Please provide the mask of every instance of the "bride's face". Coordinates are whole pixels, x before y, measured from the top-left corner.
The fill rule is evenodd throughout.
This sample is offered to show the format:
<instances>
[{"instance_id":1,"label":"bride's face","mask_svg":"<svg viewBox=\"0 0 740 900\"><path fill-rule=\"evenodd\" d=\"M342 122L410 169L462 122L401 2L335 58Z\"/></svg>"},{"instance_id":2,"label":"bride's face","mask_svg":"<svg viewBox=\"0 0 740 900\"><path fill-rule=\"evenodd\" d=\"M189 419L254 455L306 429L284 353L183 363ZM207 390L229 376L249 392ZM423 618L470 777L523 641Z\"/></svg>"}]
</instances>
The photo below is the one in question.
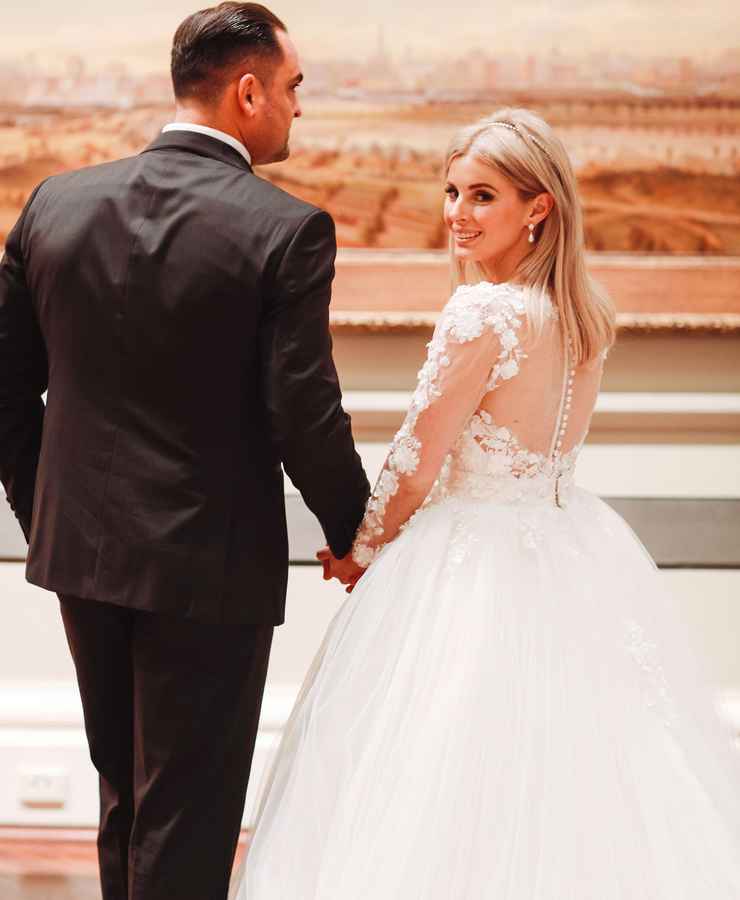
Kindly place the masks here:
<instances>
[{"instance_id":1,"label":"bride's face","mask_svg":"<svg viewBox=\"0 0 740 900\"><path fill-rule=\"evenodd\" d=\"M514 185L494 168L471 156L456 157L450 165L447 177L444 217L452 236L455 256L462 261L480 263L495 281L507 280L530 249L528 224L532 220L532 203L523 201Z\"/></svg>"}]
</instances>

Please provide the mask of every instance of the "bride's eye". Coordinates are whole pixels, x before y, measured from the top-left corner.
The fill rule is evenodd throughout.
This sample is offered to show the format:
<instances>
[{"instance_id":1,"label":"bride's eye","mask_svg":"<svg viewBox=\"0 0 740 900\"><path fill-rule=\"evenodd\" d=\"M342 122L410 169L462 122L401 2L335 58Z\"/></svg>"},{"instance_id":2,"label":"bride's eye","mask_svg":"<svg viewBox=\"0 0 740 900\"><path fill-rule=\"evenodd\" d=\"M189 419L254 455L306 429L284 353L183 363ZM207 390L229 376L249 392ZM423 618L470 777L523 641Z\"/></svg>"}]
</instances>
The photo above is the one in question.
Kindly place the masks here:
<instances>
[{"instance_id":1,"label":"bride's eye","mask_svg":"<svg viewBox=\"0 0 740 900\"><path fill-rule=\"evenodd\" d=\"M445 194L446 194L451 197L456 197L458 192L454 186L448 185L445 189Z\"/></svg>"},{"instance_id":2,"label":"bride's eye","mask_svg":"<svg viewBox=\"0 0 740 900\"><path fill-rule=\"evenodd\" d=\"M478 191L474 196L475 202L487 202L494 199L493 195L485 191Z\"/></svg>"}]
</instances>

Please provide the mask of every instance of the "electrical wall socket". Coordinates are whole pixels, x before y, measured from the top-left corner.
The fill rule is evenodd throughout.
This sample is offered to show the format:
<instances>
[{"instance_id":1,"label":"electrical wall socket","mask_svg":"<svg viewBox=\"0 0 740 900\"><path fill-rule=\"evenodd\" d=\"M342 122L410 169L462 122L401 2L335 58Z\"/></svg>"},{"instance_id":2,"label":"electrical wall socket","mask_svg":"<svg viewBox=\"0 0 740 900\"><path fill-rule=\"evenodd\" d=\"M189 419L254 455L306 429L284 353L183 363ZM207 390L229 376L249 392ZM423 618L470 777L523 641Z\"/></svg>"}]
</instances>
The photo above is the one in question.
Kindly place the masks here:
<instances>
[{"instance_id":1,"label":"electrical wall socket","mask_svg":"<svg viewBox=\"0 0 740 900\"><path fill-rule=\"evenodd\" d=\"M19 768L19 799L21 804L26 807L39 808L62 808L66 804L69 784L69 775L67 770L56 767L24 766Z\"/></svg>"}]
</instances>

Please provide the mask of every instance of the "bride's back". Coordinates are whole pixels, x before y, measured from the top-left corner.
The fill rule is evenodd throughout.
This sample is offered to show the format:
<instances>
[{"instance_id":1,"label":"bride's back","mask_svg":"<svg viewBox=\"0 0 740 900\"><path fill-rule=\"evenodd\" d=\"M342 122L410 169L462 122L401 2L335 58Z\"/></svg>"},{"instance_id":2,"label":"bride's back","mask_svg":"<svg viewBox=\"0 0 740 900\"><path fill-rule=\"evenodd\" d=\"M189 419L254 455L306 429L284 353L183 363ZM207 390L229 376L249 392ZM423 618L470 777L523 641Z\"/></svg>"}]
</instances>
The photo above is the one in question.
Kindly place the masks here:
<instances>
[{"instance_id":1,"label":"bride's back","mask_svg":"<svg viewBox=\"0 0 740 900\"><path fill-rule=\"evenodd\" d=\"M430 346L430 359L421 374L422 389L429 375L433 378L431 396L438 398L422 416L412 422L422 443L435 443L444 417L452 418L458 409L468 407L449 455L449 464L441 479L446 492L501 501L550 501L561 506L572 484L576 460L588 429L602 377L604 353L600 353L592 360L579 365L570 340L564 340L561 323L553 305L546 299L544 323L540 329L532 327L528 307L534 300L530 291L517 285L482 283L459 287L445 308ZM430 392L424 389L423 407L429 407Z\"/></svg>"},{"instance_id":2,"label":"bride's back","mask_svg":"<svg viewBox=\"0 0 740 900\"><path fill-rule=\"evenodd\" d=\"M541 333L536 336L530 332L521 336L520 346L525 355L520 361L518 375L501 383L482 398L480 409L489 414L496 426L508 429L521 449L550 458L557 450L564 456L581 444L586 436L599 389L603 370L603 357L574 368L565 358L562 331L558 319L550 318L545 323Z\"/></svg>"}]
</instances>

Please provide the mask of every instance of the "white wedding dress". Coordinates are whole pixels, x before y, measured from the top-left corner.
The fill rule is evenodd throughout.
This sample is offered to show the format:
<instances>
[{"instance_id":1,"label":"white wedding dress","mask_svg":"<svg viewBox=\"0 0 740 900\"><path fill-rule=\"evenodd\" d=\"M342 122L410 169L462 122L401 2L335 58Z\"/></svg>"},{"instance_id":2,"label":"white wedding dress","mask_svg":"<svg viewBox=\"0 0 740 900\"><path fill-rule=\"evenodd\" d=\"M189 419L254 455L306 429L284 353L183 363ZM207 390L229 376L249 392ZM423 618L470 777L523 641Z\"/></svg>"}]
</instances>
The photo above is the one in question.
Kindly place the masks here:
<instances>
[{"instance_id":1,"label":"white wedding dress","mask_svg":"<svg viewBox=\"0 0 740 900\"><path fill-rule=\"evenodd\" d=\"M355 557L372 564L331 624L286 729L263 796L253 843L232 895L241 900L738 900L740 896L740 756L715 716L711 699L658 570L628 525L600 499L574 485L574 470L599 388L603 360L571 370L556 315L546 302L543 335L536 341L525 326L525 293L516 286L483 284L458 288L442 313L405 423L394 441L355 545Z\"/></svg>"}]
</instances>

